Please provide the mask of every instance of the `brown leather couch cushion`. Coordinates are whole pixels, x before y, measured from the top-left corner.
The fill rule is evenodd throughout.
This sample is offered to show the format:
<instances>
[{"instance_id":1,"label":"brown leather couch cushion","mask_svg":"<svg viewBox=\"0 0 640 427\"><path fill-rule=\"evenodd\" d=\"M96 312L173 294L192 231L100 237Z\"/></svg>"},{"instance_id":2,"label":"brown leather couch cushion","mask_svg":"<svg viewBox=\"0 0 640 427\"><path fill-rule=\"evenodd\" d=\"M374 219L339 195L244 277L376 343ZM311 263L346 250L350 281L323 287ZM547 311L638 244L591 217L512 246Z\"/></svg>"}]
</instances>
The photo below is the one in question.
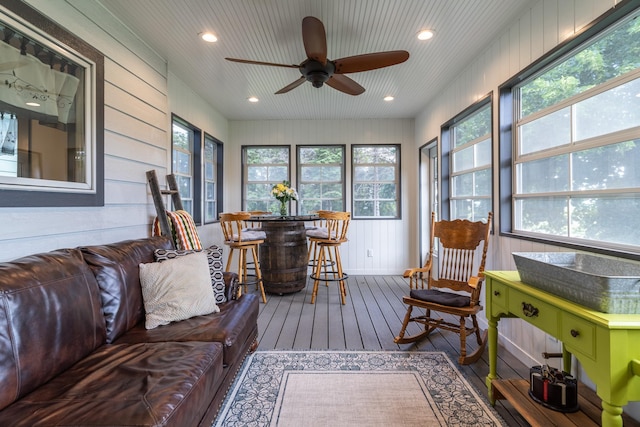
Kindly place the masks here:
<instances>
[{"instance_id":1,"label":"brown leather couch cushion","mask_svg":"<svg viewBox=\"0 0 640 427\"><path fill-rule=\"evenodd\" d=\"M94 273L100 288L103 312L106 323L107 337L107 342L112 343L118 337L137 324L144 320L144 309L139 276L139 264L155 262L154 255L154 249L172 249L171 241L165 237L154 237L150 238L124 241L105 245L81 247L81 249L85 260Z\"/></svg>"},{"instance_id":2,"label":"brown leather couch cushion","mask_svg":"<svg viewBox=\"0 0 640 427\"><path fill-rule=\"evenodd\" d=\"M147 343L131 345L106 345L70 369L24 398L0 412L0 424L13 427L43 425L74 426L91 425L114 426L196 426L217 390L222 379L222 349L219 343L192 342L188 343Z\"/></svg>"},{"instance_id":3,"label":"brown leather couch cushion","mask_svg":"<svg viewBox=\"0 0 640 427\"><path fill-rule=\"evenodd\" d=\"M83 260L82 254L75 248L24 257L10 262L0 263L0 409L45 383L77 362L105 343L106 331L101 309L97 283L91 271Z\"/></svg>"},{"instance_id":4,"label":"brown leather couch cushion","mask_svg":"<svg viewBox=\"0 0 640 427\"><path fill-rule=\"evenodd\" d=\"M255 338L256 332L257 318L259 310L259 300L256 294L244 294L239 299L220 304L220 312L203 316L199 316L162 326L150 330L146 330L143 323L138 324L119 338L116 343L158 342L173 341L195 341L218 342L222 343L224 347L224 365L233 364L247 350L244 346L247 340Z\"/></svg>"}]
</instances>

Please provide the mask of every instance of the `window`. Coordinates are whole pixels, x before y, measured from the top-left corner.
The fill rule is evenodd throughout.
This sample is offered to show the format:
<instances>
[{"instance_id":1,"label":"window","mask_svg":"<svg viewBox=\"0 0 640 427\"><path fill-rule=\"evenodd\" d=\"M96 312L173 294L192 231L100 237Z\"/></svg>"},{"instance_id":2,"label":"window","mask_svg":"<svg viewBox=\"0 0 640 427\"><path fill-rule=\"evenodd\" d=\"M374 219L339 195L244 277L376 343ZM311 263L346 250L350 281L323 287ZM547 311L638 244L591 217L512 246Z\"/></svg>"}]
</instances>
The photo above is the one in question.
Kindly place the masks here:
<instances>
[{"instance_id":1,"label":"window","mask_svg":"<svg viewBox=\"0 0 640 427\"><path fill-rule=\"evenodd\" d=\"M492 208L492 136L491 97L489 96L475 104L452 120L443 127L443 134L442 141L448 145L443 148L444 158L449 160L448 175L448 193L443 191L443 197L448 196L449 219L467 219L473 221L486 220Z\"/></svg>"},{"instance_id":2,"label":"window","mask_svg":"<svg viewBox=\"0 0 640 427\"><path fill-rule=\"evenodd\" d=\"M318 210L344 211L345 201L345 146L297 146L298 153L297 157L298 173L297 178L298 186L297 190L300 198L298 205L300 214L309 214Z\"/></svg>"},{"instance_id":3,"label":"window","mask_svg":"<svg viewBox=\"0 0 640 427\"><path fill-rule=\"evenodd\" d=\"M276 184L289 179L290 146L246 146L242 148L243 168L243 209L247 211L258 211L279 212L279 202L271 194L272 187Z\"/></svg>"},{"instance_id":4,"label":"window","mask_svg":"<svg viewBox=\"0 0 640 427\"><path fill-rule=\"evenodd\" d=\"M194 127L178 117L174 116L172 126L172 171L174 175L184 209L192 215L196 224L210 223L216 221L222 207L222 143L216 139L206 134L202 138L202 131Z\"/></svg>"},{"instance_id":5,"label":"window","mask_svg":"<svg viewBox=\"0 0 640 427\"><path fill-rule=\"evenodd\" d=\"M205 223L213 222L218 219L218 216L221 211L221 204L217 202L223 197L221 193L222 189L217 183L222 182L222 146L221 142L210 136L205 133L204 142L204 149L203 162L204 174L203 178L204 190L204 215Z\"/></svg>"},{"instance_id":6,"label":"window","mask_svg":"<svg viewBox=\"0 0 640 427\"><path fill-rule=\"evenodd\" d=\"M366 219L371 218L400 218L400 145L352 145L352 171L353 187L352 214L354 218Z\"/></svg>"},{"instance_id":7,"label":"window","mask_svg":"<svg viewBox=\"0 0 640 427\"><path fill-rule=\"evenodd\" d=\"M623 8L606 15L583 37L566 46L561 54L541 62L529 74L506 84L501 90L503 106L512 108L514 122L509 126L500 126L511 130L501 136L514 141L512 152L504 141L503 151L508 154L512 163L512 175L510 205L505 208L510 214L511 233L527 237L544 239L571 246L596 247L618 251L638 251L640 247L640 167L640 83L640 21L627 3Z\"/></svg>"},{"instance_id":8,"label":"window","mask_svg":"<svg viewBox=\"0 0 640 427\"><path fill-rule=\"evenodd\" d=\"M104 58L102 54L24 4L9 4L2 7L11 10L0 17L0 56L4 65L0 69L0 179L0 206L104 206L104 150L103 146L104 110Z\"/></svg>"},{"instance_id":9,"label":"window","mask_svg":"<svg viewBox=\"0 0 640 427\"><path fill-rule=\"evenodd\" d=\"M174 117L172 128L172 170L175 177L179 193L183 204L183 208L193 216L197 224L200 220L194 212L194 182L195 178L194 171L194 165L196 130L178 119Z\"/></svg>"}]
</instances>

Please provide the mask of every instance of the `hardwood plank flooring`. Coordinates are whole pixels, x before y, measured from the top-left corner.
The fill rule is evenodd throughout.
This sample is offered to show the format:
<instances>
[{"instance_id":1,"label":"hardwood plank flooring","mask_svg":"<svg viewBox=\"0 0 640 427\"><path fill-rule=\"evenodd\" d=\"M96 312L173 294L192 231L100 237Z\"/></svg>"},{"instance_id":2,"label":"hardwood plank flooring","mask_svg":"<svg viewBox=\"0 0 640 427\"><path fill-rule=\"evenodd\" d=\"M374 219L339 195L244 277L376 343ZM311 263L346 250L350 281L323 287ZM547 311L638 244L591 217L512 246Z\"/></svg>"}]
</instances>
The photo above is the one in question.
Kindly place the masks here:
<instances>
[{"instance_id":1,"label":"hardwood plank flooring","mask_svg":"<svg viewBox=\"0 0 640 427\"><path fill-rule=\"evenodd\" d=\"M267 304L260 303L260 311L258 322L260 350L361 350L384 351L444 351L456 365L459 352L459 337L452 332L437 330L419 343L397 345L393 340L399 331L406 309L401 297L409 292L408 282L400 276L359 276L348 278L346 305L341 304L337 283L330 282L328 286L321 282L315 304L310 304L313 283L311 279L305 288L299 292L285 295L267 294ZM488 373L488 355L486 349L483 357L473 365L457 365L460 370L481 395L486 397L485 377ZM527 378L529 369L504 349L499 349L498 374L502 378ZM529 426L526 422L506 400L496 401L495 408L510 426ZM419 330L415 324L407 333L412 335ZM468 341L475 344L475 339L469 337Z\"/></svg>"}]
</instances>

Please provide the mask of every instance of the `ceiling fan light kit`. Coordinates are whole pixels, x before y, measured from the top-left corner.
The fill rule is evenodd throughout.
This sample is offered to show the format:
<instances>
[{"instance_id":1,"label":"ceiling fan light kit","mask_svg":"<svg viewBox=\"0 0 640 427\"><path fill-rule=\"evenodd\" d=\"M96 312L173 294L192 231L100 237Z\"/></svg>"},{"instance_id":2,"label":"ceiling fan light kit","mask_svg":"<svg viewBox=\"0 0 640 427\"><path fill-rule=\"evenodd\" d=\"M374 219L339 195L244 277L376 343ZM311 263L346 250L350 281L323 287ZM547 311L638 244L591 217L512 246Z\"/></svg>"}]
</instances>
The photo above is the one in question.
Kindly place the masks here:
<instances>
[{"instance_id":1,"label":"ceiling fan light kit","mask_svg":"<svg viewBox=\"0 0 640 427\"><path fill-rule=\"evenodd\" d=\"M359 95L365 91L363 87L344 74L373 70L398 64L406 61L409 57L409 52L401 50L371 53L347 57L331 61L327 59L327 53L326 32L323 24L319 19L310 16L304 18L302 22L302 32L303 42L307 59L298 65L291 65L232 58L224 58L230 61L248 64L293 68L298 68L302 77L279 90L275 94L283 94L299 86L306 81L312 82L313 87L320 88L325 84L337 90L350 95Z\"/></svg>"}]
</instances>

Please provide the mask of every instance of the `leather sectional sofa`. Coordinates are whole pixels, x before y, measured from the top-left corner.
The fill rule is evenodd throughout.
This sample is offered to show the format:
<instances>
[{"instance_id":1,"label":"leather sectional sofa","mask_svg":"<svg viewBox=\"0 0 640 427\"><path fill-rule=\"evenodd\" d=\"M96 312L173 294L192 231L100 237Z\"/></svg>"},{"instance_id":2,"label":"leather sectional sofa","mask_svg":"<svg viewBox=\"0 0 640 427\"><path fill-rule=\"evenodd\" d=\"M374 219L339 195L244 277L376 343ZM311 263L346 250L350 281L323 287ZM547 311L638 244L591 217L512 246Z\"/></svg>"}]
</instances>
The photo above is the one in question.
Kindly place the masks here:
<instances>
[{"instance_id":1,"label":"leather sectional sofa","mask_svg":"<svg viewBox=\"0 0 640 427\"><path fill-rule=\"evenodd\" d=\"M139 272L139 263L154 263L154 249L172 249L167 238L155 237L102 245L60 250L28 256L0 265L0 426L17 426L210 426L244 358L257 342L258 297L247 293L236 299L237 275L224 273L226 302L219 304L220 311L175 322L149 330L145 329L145 315Z\"/></svg>"}]
</instances>

